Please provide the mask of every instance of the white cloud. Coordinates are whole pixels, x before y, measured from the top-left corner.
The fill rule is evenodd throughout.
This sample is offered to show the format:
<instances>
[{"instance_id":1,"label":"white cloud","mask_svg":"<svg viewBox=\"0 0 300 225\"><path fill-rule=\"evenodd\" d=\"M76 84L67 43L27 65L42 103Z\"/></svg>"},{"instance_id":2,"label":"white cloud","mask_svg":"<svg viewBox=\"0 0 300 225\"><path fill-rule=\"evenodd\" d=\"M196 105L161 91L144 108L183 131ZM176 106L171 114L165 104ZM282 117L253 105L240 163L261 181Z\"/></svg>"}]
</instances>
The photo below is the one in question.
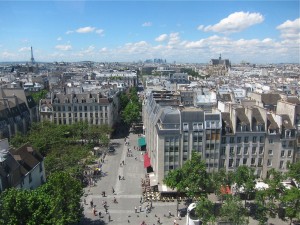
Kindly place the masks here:
<instances>
[{"instance_id":1,"label":"white cloud","mask_svg":"<svg viewBox=\"0 0 300 225\"><path fill-rule=\"evenodd\" d=\"M65 32L67 33L65 34L70 34L75 32L71 30L69 30Z\"/></svg>"},{"instance_id":2,"label":"white cloud","mask_svg":"<svg viewBox=\"0 0 300 225\"><path fill-rule=\"evenodd\" d=\"M298 18L293 21L288 20L276 27L281 33L281 38L286 39L300 39L300 18Z\"/></svg>"},{"instance_id":3,"label":"white cloud","mask_svg":"<svg viewBox=\"0 0 300 225\"><path fill-rule=\"evenodd\" d=\"M23 47L18 50L20 52L26 52L31 50L31 48L29 47Z\"/></svg>"},{"instance_id":4,"label":"white cloud","mask_svg":"<svg viewBox=\"0 0 300 225\"><path fill-rule=\"evenodd\" d=\"M247 28L256 24L262 23L264 20L264 16L259 13L240 12L231 13L228 17L223 19L218 23L214 25L207 25L209 26L199 25L198 28L199 30L216 32L228 34L230 33L239 32Z\"/></svg>"},{"instance_id":5,"label":"white cloud","mask_svg":"<svg viewBox=\"0 0 300 225\"><path fill-rule=\"evenodd\" d=\"M168 45L173 45L178 44L180 40L179 33L171 33L169 36L169 40Z\"/></svg>"},{"instance_id":6,"label":"white cloud","mask_svg":"<svg viewBox=\"0 0 300 225\"><path fill-rule=\"evenodd\" d=\"M57 41L61 41L62 39L62 37L58 37L57 40Z\"/></svg>"},{"instance_id":7,"label":"white cloud","mask_svg":"<svg viewBox=\"0 0 300 225\"><path fill-rule=\"evenodd\" d=\"M152 26L152 22L145 22L141 25L144 27L148 27Z\"/></svg>"},{"instance_id":8,"label":"white cloud","mask_svg":"<svg viewBox=\"0 0 300 225\"><path fill-rule=\"evenodd\" d=\"M94 27L87 26L87 27L78 28L76 31L78 33L89 33L94 32L96 28Z\"/></svg>"},{"instance_id":9,"label":"white cloud","mask_svg":"<svg viewBox=\"0 0 300 225\"><path fill-rule=\"evenodd\" d=\"M105 35L104 34L104 30L103 29L99 29L94 32L98 34L101 36Z\"/></svg>"},{"instance_id":10,"label":"white cloud","mask_svg":"<svg viewBox=\"0 0 300 225\"><path fill-rule=\"evenodd\" d=\"M72 49L72 46L70 45L56 45L55 48L62 51L67 51Z\"/></svg>"},{"instance_id":11,"label":"white cloud","mask_svg":"<svg viewBox=\"0 0 300 225\"><path fill-rule=\"evenodd\" d=\"M161 42L167 40L168 36L167 34L162 34L156 38L155 41Z\"/></svg>"}]
</instances>

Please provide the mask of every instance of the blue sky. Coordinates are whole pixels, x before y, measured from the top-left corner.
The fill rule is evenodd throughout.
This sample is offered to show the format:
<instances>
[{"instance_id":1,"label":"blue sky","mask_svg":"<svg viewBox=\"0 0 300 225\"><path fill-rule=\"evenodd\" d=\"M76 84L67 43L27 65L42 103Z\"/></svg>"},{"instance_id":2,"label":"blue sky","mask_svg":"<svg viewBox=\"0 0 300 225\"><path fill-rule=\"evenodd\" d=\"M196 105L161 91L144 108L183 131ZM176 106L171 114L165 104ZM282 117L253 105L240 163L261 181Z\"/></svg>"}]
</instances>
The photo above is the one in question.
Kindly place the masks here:
<instances>
[{"instance_id":1,"label":"blue sky","mask_svg":"<svg viewBox=\"0 0 300 225\"><path fill-rule=\"evenodd\" d=\"M221 1L133 1L44 1L0 1L0 61L30 61L30 46L33 46L35 61L77 61L86 60L112 62L112 61L129 62L154 58L160 58L165 59L169 62L206 63L212 58L217 58L219 54L235 63L246 61L253 63L299 63L300 47L300 10L299 1L270 1L266 0L248 1L225 0Z\"/></svg>"}]
</instances>

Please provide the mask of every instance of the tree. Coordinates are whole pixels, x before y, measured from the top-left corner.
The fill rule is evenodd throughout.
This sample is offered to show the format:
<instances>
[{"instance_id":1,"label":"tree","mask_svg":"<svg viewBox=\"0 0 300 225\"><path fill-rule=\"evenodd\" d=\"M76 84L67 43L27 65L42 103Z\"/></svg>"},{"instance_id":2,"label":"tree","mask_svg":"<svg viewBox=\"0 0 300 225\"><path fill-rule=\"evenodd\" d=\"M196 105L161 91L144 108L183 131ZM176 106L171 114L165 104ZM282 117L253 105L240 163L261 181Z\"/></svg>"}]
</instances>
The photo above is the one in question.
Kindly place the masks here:
<instances>
[{"instance_id":1,"label":"tree","mask_svg":"<svg viewBox=\"0 0 300 225\"><path fill-rule=\"evenodd\" d=\"M246 216L247 212L243 205L241 200L237 197L236 196L228 195L221 208L221 217L225 220L232 223L234 225L244 225L248 224L248 220Z\"/></svg>"},{"instance_id":2,"label":"tree","mask_svg":"<svg viewBox=\"0 0 300 225\"><path fill-rule=\"evenodd\" d=\"M209 200L210 199L205 198L201 198L197 203L195 211L196 211L196 214L200 219L204 225L208 224L208 222L213 222L215 221L214 208L214 203Z\"/></svg>"},{"instance_id":3,"label":"tree","mask_svg":"<svg viewBox=\"0 0 300 225\"><path fill-rule=\"evenodd\" d=\"M70 224L75 223L79 221L82 215L83 210L80 203L81 196L83 195L82 187L79 181L71 176L67 173L63 172L58 172L51 175L48 179L47 183L40 187L41 191L47 194L51 199L49 203L51 208L49 212L51 216L50 221L54 224Z\"/></svg>"},{"instance_id":4,"label":"tree","mask_svg":"<svg viewBox=\"0 0 300 225\"><path fill-rule=\"evenodd\" d=\"M292 219L295 218L298 220L300 220L300 189L295 187L290 188L292 189L286 189L282 196L281 201L282 202L285 209L285 214L290 220L292 223Z\"/></svg>"},{"instance_id":5,"label":"tree","mask_svg":"<svg viewBox=\"0 0 300 225\"><path fill-rule=\"evenodd\" d=\"M243 165L241 166L239 166L236 171L234 177L235 182L237 186L237 189L240 190L240 188L243 188L245 193L248 199L251 193L254 193L255 183L255 178L253 169Z\"/></svg>"},{"instance_id":6,"label":"tree","mask_svg":"<svg viewBox=\"0 0 300 225\"><path fill-rule=\"evenodd\" d=\"M79 181L73 178L66 173L60 172L50 176L47 183L35 190L29 190L10 188L1 193L0 200L0 224L36 225L43 224L47 225L56 224L73 224L79 221L82 215L82 208L80 204L80 199L82 195L82 189Z\"/></svg>"},{"instance_id":7,"label":"tree","mask_svg":"<svg viewBox=\"0 0 300 225\"><path fill-rule=\"evenodd\" d=\"M201 193L202 194L206 194L209 188L211 183L209 174L206 172L206 168L205 164L201 159L200 153L194 152L192 154L191 160L187 160L182 167L174 170L169 171L168 175L165 178L163 182L168 186L174 189L175 188L180 192L185 192L188 196L193 197L197 194Z\"/></svg>"},{"instance_id":8,"label":"tree","mask_svg":"<svg viewBox=\"0 0 300 225\"><path fill-rule=\"evenodd\" d=\"M269 210L266 204L266 194L265 190L258 190L256 193L255 198L255 202L256 206L255 213L254 212L255 218L259 221L259 225L265 225L268 220L268 210Z\"/></svg>"},{"instance_id":9,"label":"tree","mask_svg":"<svg viewBox=\"0 0 300 225\"><path fill-rule=\"evenodd\" d=\"M292 164L290 164L288 174L289 177L296 180L299 184L300 182L300 161L296 162Z\"/></svg>"},{"instance_id":10,"label":"tree","mask_svg":"<svg viewBox=\"0 0 300 225\"><path fill-rule=\"evenodd\" d=\"M128 103L124 110L122 114L122 117L125 123L130 124L140 121L141 117L141 113L138 104L131 101L131 102Z\"/></svg>"}]
</instances>

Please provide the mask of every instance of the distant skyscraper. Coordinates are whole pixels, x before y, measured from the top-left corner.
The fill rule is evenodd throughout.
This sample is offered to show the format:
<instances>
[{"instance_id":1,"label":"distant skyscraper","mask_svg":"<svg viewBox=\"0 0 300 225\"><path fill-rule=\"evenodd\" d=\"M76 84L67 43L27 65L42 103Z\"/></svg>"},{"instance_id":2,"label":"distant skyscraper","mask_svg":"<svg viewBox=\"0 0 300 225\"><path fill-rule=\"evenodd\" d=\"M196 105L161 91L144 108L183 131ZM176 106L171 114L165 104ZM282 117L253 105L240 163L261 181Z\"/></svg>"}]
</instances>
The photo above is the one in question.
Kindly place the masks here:
<instances>
[{"instance_id":1,"label":"distant skyscraper","mask_svg":"<svg viewBox=\"0 0 300 225\"><path fill-rule=\"evenodd\" d=\"M31 45L31 63L34 64L35 64L35 61L33 55L33 50Z\"/></svg>"}]
</instances>

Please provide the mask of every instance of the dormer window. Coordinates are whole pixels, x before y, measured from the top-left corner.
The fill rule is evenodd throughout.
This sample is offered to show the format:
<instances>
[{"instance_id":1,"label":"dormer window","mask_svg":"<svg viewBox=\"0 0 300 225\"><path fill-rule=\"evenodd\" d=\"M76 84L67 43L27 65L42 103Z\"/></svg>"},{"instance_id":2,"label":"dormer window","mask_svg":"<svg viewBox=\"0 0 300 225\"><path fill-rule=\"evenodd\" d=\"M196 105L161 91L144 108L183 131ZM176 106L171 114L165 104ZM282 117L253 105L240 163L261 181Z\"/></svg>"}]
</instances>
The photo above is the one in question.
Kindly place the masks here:
<instances>
[{"instance_id":1,"label":"dormer window","mask_svg":"<svg viewBox=\"0 0 300 225\"><path fill-rule=\"evenodd\" d=\"M184 131L188 131L189 129L188 123L183 123L183 129Z\"/></svg>"}]
</instances>

